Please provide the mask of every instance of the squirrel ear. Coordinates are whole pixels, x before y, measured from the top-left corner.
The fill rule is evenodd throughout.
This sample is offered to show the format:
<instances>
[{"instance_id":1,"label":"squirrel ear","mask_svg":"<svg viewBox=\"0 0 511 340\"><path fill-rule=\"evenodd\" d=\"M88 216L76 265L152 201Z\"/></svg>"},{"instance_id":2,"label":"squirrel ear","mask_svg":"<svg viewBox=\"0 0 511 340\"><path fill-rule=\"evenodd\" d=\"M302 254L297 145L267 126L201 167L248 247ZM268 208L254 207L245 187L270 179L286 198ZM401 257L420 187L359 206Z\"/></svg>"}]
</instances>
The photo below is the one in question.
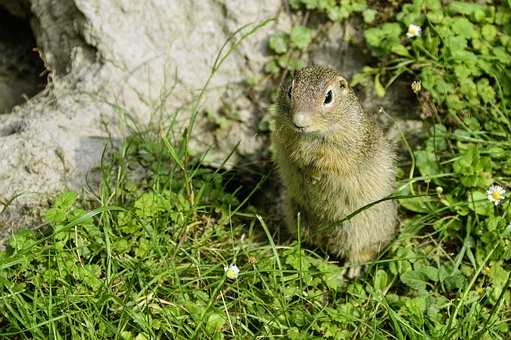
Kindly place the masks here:
<instances>
[{"instance_id":1,"label":"squirrel ear","mask_svg":"<svg viewBox=\"0 0 511 340\"><path fill-rule=\"evenodd\" d=\"M346 79L341 76L338 76L339 87L342 89L344 89L348 87L348 83Z\"/></svg>"}]
</instances>

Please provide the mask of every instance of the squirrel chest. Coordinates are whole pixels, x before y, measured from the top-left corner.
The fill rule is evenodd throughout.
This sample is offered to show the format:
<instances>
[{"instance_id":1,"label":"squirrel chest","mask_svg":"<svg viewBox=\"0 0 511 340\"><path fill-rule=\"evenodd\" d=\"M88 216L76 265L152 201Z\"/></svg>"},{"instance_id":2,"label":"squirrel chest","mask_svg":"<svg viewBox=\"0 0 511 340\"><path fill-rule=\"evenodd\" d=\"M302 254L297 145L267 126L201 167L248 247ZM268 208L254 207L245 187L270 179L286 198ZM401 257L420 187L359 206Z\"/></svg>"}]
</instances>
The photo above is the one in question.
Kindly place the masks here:
<instances>
[{"instance_id":1,"label":"squirrel chest","mask_svg":"<svg viewBox=\"0 0 511 340\"><path fill-rule=\"evenodd\" d=\"M341 218L359 207L359 203L363 197L363 188L357 185L357 179L333 173L318 172L313 170L296 168L296 176L292 177L294 183L288 183L288 188L289 192L301 210L311 210L310 212L317 216L323 216L330 221L333 218Z\"/></svg>"}]
</instances>

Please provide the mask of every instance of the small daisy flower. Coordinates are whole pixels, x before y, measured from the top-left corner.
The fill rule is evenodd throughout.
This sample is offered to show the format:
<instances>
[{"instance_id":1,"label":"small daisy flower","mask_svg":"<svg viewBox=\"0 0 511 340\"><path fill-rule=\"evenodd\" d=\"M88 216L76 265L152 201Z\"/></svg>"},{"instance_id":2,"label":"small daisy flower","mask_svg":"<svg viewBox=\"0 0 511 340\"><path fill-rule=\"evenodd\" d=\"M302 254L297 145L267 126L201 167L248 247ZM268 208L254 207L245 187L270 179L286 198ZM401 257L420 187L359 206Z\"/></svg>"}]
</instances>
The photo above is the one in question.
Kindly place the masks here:
<instances>
[{"instance_id":1,"label":"small daisy flower","mask_svg":"<svg viewBox=\"0 0 511 340\"><path fill-rule=\"evenodd\" d=\"M229 279L236 280L239 275L240 270L239 269L236 264L231 264L228 266L224 266L224 271Z\"/></svg>"},{"instance_id":2,"label":"small daisy flower","mask_svg":"<svg viewBox=\"0 0 511 340\"><path fill-rule=\"evenodd\" d=\"M422 32L422 28L419 26L414 24L410 24L408 27L408 31L407 31L406 35L408 38L412 38L420 36Z\"/></svg>"},{"instance_id":3,"label":"small daisy flower","mask_svg":"<svg viewBox=\"0 0 511 340\"><path fill-rule=\"evenodd\" d=\"M413 81L411 85L412 91L416 94L418 94L421 90L422 86L420 81Z\"/></svg>"},{"instance_id":4,"label":"small daisy flower","mask_svg":"<svg viewBox=\"0 0 511 340\"><path fill-rule=\"evenodd\" d=\"M502 186L497 185L493 185L488 188L487 193L488 200L489 200L494 203L495 206L499 205L500 203L504 198L504 196L506 192Z\"/></svg>"}]
</instances>

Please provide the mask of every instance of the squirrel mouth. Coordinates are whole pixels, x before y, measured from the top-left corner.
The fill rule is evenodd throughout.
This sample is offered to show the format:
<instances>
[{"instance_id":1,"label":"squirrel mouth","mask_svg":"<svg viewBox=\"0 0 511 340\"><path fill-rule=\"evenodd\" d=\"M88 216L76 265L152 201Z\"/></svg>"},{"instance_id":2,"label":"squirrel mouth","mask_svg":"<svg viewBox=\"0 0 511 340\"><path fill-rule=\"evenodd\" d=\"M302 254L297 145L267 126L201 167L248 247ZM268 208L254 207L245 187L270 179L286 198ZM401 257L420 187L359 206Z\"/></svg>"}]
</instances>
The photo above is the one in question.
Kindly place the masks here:
<instances>
[{"instance_id":1,"label":"squirrel mouth","mask_svg":"<svg viewBox=\"0 0 511 340\"><path fill-rule=\"evenodd\" d=\"M307 133L310 129L311 131L310 127L306 126L300 126L294 123L292 123L292 127L296 132L303 133Z\"/></svg>"},{"instance_id":2,"label":"squirrel mouth","mask_svg":"<svg viewBox=\"0 0 511 340\"><path fill-rule=\"evenodd\" d=\"M320 134L317 130L311 127L300 127L294 126L294 131L301 135L308 136L319 136Z\"/></svg>"}]
</instances>

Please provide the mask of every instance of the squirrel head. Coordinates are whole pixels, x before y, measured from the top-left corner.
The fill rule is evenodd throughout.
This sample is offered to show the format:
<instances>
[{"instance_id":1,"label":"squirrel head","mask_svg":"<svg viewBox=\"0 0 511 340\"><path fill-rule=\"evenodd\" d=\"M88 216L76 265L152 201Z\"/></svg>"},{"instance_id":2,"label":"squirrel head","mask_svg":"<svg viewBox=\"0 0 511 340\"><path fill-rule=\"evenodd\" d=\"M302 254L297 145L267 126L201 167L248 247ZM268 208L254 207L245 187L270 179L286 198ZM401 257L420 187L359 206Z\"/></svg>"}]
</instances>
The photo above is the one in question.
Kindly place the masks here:
<instances>
[{"instance_id":1,"label":"squirrel head","mask_svg":"<svg viewBox=\"0 0 511 340\"><path fill-rule=\"evenodd\" d=\"M345 78L333 69L325 66L314 65L306 67L296 72L294 77L283 81L280 91L278 106L279 120L299 135L311 137L317 136L322 137L346 135L346 137L352 136L362 126L364 113L356 96Z\"/></svg>"}]
</instances>

